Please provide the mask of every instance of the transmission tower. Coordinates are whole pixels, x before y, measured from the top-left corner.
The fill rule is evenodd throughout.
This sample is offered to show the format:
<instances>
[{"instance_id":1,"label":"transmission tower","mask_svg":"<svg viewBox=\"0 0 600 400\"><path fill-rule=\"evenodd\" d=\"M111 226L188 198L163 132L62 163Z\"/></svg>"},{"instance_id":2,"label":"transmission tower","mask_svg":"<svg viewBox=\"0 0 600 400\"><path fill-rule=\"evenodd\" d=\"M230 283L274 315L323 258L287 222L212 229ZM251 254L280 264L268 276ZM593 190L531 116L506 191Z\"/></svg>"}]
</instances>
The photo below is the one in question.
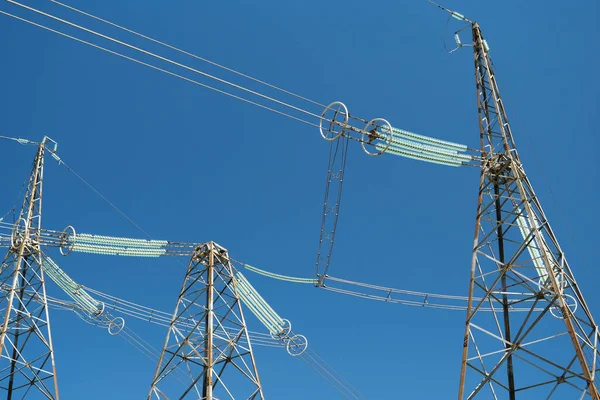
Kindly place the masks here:
<instances>
[{"instance_id":1,"label":"transmission tower","mask_svg":"<svg viewBox=\"0 0 600 400\"><path fill-rule=\"evenodd\" d=\"M470 283L469 299L460 379L459 398L512 399L600 399L595 379L598 368L598 330L562 250L527 177L516 148L489 54L488 46L477 23L473 23L472 28L481 146L483 156Z\"/></svg>"},{"instance_id":2,"label":"transmission tower","mask_svg":"<svg viewBox=\"0 0 600 400\"><path fill-rule=\"evenodd\" d=\"M168 399L167 394L179 391L176 398L209 400L218 399L260 399L264 398L242 309L236 280L227 250L213 242L209 242L198 247L191 258L153 381L151 387L148 399Z\"/></svg>"},{"instance_id":3,"label":"transmission tower","mask_svg":"<svg viewBox=\"0 0 600 400\"><path fill-rule=\"evenodd\" d=\"M39 145L34 161L21 210L12 232L9 249L0 267L0 280L2 287L2 312L3 318L0 334L0 352L2 360L0 367L0 390L7 392L7 398L59 399L46 293L44 271L42 267L42 255L40 249L40 235L42 208L42 190L44 159L44 150L49 139L45 138Z\"/></svg>"}]
</instances>

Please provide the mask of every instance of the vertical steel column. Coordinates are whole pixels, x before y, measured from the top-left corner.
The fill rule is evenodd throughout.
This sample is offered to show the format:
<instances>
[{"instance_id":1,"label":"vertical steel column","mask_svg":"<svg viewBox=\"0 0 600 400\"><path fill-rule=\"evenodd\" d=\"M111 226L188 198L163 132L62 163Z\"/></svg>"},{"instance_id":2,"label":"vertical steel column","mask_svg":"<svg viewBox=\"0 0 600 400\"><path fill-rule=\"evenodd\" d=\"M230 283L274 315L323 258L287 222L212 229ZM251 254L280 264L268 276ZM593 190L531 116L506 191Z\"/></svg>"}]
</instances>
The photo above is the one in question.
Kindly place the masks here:
<instances>
[{"instance_id":1,"label":"vertical steel column","mask_svg":"<svg viewBox=\"0 0 600 400\"><path fill-rule=\"evenodd\" d=\"M207 297L206 308L207 308L206 317L206 369L203 392L207 400L212 400L213 374L213 322L214 302L213 298L214 282L214 247L213 243L209 243L209 261L207 271Z\"/></svg>"}]
</instances>

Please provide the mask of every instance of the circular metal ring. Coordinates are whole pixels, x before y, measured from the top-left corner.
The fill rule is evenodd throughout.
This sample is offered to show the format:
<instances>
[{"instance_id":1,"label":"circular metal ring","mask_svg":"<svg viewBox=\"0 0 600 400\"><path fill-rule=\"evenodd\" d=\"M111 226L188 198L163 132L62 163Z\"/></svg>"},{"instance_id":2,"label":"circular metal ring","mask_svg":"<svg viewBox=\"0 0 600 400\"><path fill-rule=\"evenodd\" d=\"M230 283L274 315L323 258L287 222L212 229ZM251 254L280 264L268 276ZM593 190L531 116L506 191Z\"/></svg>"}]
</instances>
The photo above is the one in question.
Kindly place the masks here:
<instances>
[{"instance_id":1,"label":"circular metal ring","mask_svg":"<svg viewBox=\"0 0 600 400\"><path fill-rule=\"evenodd\" d=\"M27 222L24 218L20 217L15 223L11 232L11 239L10 243L12 248L14 248L18 246L17 241L18 239L22 239L25 237L25 233L27 230ZM23 234L19 234L19 229L20 225L23 225Z\"/></svg>"},{"instance_id":2,"label":"circular metal ring","mask_svg":"<svg viewBox=\"0 0 600 400\"><path fill-rule=\"evenodd\" d=\"M94 316L99 316L103 314L105 309L105 304L104 302L100 302L98 306L97 305L97 310L98 311L94 312Z\"/></svg>"},{"instance_id":3,"label":"circular metal ring","mask_svg":"<svg viewBox=\"0 0 600 400\"><path fill-rule=\"evenodd\" d=\"M109 323L108 330L109 334L114 336L118 334L124 329L125 325L125 321L122 317L118 317L114 319Z\"/></svg>"},{"instance_id":4,"label":"circular metal ring","mask_svg":"<svg viewBox=\"0 0 600 400\"><path fill-rule=\"evenodd\" d=\"M69 255L72 251L75 243L75 239L76 233L74 227L69 225L65 228L60 237L59 248L61 255L65 256ZM67 232L69 229L73 233L70 235L72 239L71 241L68 240L69 236Z\"/></svg>"},{"instance_id":5,"label":"circular metal ring","mask_svg":"<svg viewBox=\"0 0 600 400\"><path fill-rule=\"evenodd\" d=\"M289 339L286 345L286 350L290 355L295 357L301 355L306 350L308 346L308 342L307 338L303 335L295 335Z\"/></svg>"},{"instance_id":6,"label":"circular metal ring","mask_svg":"<svg viewBox=\"0 0 600 400\"><path fill-rule=\"evenodd\" d=\"M392 140L392 128L390 123L386 120L382 118L375 118L367 123L362 133L361 140L361 144L364 152L370 156L377 156L387 151L391 144ZM375 144L371 144L382 139L385 143L385 147L378 149ZM377 151L375 152L370 152L367 148L367 146L373 146ZM369 139L365 139L367 135Z\"/></svg>"},{"instance_id":7,"label":"circular metal ring","mask_svg":"<svg viewBox=\"0 0 600 400\"><path fill-rule=\"evenodd\" d=\"M538 281L538 286L541 288L547 289L551 290L551 279L547 277L545 278L540 278ZM562 289L566 289L569 285L568 281L564 278L564 273L562 273L562 277L556 277L559 283L559 287L562 287ZM560 279L562 278L562 282Z\"/></svg>"},{"instance_id":8,"label":"circular metal ring","mask_svg":"<svg viewBox=\"0 0 600 400\"><path fill-rule=\"evenodd\" d=\"M319 127L320 133L323 138L328 141L333 141L339 138L345 131L348 124L349 115L347 107L341 102L335 101L328 105L321 114L321 118L319 123ZM326 119L329 121L329 126L324 133L323 126L323 121ZM331 119L326 118L326 115L329 110L332 110L334 113ZM334 129L336 125L341 125L342 127L341 131L337 134ZM344 116L342 123L336 119L340 113ZM337 107L335 111L333 107Z\"/></svg>"},{"instance_id":9,"label":"circular metal ring","mask_svg":"<svg viewBox=\"0 0 600 400\"><path fill-rule=\"evenodd\" d=\"M571 295L567 294L562 295L565 305L573 315L576 311L578 306L577 300ZM550 313L556 318L561 319L566 319L561 308L557 306L552 306L550 309Z\"/></svg>"},{"instance_id":10,"label":"circular metal ring","mask_svg":"<svg viewBox=\"0 0 600 400\"><path fill-rule=\"evenodd\" d=\"M286 319L282 319L284 324L282 330L278 333L271 333L271 337L275 340L280 340L288 336L291 331L291 323L290 321Z\"/></svg>"},{"instance_id":11,"label":"circular metal ring","mask_svg":"<svg viewBox=\"0 0 600 400\"><path fill-rule=\"evenodd\" d=\"M292 326L291 322L287 319L282 319L284 323L283 335L284 335L288 336L291 331Z\"/></svg>"}]
</instances>

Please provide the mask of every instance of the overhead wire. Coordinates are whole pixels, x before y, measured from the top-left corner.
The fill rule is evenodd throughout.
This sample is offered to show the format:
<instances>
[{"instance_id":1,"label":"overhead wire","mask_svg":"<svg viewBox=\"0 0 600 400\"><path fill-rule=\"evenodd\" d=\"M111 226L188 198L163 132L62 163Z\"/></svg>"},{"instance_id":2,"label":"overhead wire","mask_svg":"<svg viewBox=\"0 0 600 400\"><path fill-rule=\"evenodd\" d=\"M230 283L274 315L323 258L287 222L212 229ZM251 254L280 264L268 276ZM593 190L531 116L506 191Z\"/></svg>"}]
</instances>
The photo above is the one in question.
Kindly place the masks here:
<instances>
[{"instance_id":1,"label":"overhead wire","mask_svg":"<svg viewBox=\"0 0 600 400\"><path fill-rule=\"evenodd\" d=\"M160 358L160 353L152 346L134 331L126 326L119 334L119 336L132 346L142 353L145 357L154 362L158 362ZM179 365L170 372L175 372L175 379L184 385L188 385L187 381L191 381L191 379L187 373Z\"/></svg>"},{"instance_id":2,"label":"overhead wire","mask_svg":"<svg viewBox=\"0 0 600 400\"><path fill-rule=\"evenodd\" d=\"M315 353L304 352L300 357L321 375L327 382L347 399L360 400L363 396L352 386L344 383L345 379L335 371L324 365L311 354L317 354Z\"/></svg>"},{"instance_id":3,"label":"overhead wire","mask_svg":"<svg viewBox=\"0 0 600 400\"><path fill-rule=\"evenodd\" d=\"M189 71L246 93L274 103L313 118L320 122L339 123L339 121L331 121L322 114L313 112L224 79L218 77L142 48L53 15L13 0L7 0L9 3L87 33L145 55ZM60 31L1 10L0 13L62 36L145 66L231 97L303 123L320 129L321 125L269 106L209 85L138 59ZM147 36L104 19L57 1L50 1L53 3L136 36L202 61L279 91L320 107L325 107L320 103L270 84L193 54ZM363 134L360 139L347 134L346 138L364 143L364 130L345 124L345 129ZM395 155L407 156L405 152L392 147L388 152ZM366 124L366 120L348 114L346 117ZM414 156L410 157L422 161L432 162L431 158ZM436 139L418 135L424 140L444 142ZM380 147L376 148L382 153L388 149ZM443 162L436 163L446 165L451 165Z\"/></svg>"},{"instance_id":4,"label":"overhead wire","mask_svg":"<svg viewBox=\"0 0 600 400\"><path fill-rule=\"evenodd\" d=\"M324 365L334 374L338 376L338 379L345 383L346 386L350 388L358 395L366 399L366 397L360 390L355 387L347 380L336 370L319 355L315 350L311 349L307 349L307 350L313 357L318 358L320 362Z\"/></svg>"},{"instance_id":5,"label":"overhead wire","mask_svg":"<svg viewBox=\"0 0 600 400\"><path fill-rule=\"evenodd\" d=\"M81 10L55 0L50 0L51 2L81 14L132 34L188 56L204 62L260 84L279 91L302 100L324 108L326 105L320 103L277 86L238 71L207 59L169 44L140 33L133 30Z\"/></svg>"},{"instance_id":6,"label":"overhead wire","mask_svg":"<svg viewBox=\"0 0 600 400\"><path fill-rule=\"evenodd\" d=\"M39 144L39 143L28 140L27 139L19 138L12 137L0 135L0 139L15 141L23 145L32 144Z\"/></svg>"},{"instance_id":7,"label":"overhead wire","mask_svg":"<svg viewBox=\"0 0 600 400\"><path fill-rule=\"evenodd\" d=\"M349 280L327 275L324 279L325 285L318 287L324 290L341 294L372 300L419 307L461 311L467 310L465 305L469 297L410 290L380 286L367 283ZM233 259L231 261L254 273L273 279L295 283L316 285L318 279L294 277L275 273L254 267L246 263ZM124 303L127 308L123 311L136 318L145 319L167 326L170 321L171 314L153 314L147 309L140 309L135 305ZM258 318L263 322L267 321L270 330L279 330L273 326L278 326L277 317L264 317L262 310L267 309L263 301L256 305L253 300L256 295L250 295L243 285L240 289L245 300L250 301L246 305L259 314ZM43 230L40 236L40 244L45 245L56 246L61 243L54 237L50 236L50 240ZM119 254L128 256L135 255L147 256L143 247L139 250L133 248L129 251L121 250ZM12 238L0 235L0 246L8 246ZM529 306L516 306L511 306L511 311L530 311ZM13 228L12 224L0 222L0 230L9 230ZM108 297L109 302L123 303L125 300ZM524 295L519 293L507 293L518 298ZM102 254L114 254L106 252L99 252L94 250L93 253ZM514 301L521 304L522 300ZM486 308L481 311L491 311ZM96 295L103 295L99 291ZM525 304L531 301L525 300ZM269 311L266 315L271 315Z\"/></svg>"},{"instance_id":8,"label":"overhead wire","mask_svg":"<svg viewBox=\"0 0 600 400\"><path fill-rule=\"evenodd\" d=\"M7 2L75 28L109 41L170 64L187 70L231 87L296 111L318 119L324 119L322 116L250 89L191 67L125 42L103 34L37 9L23 4L13 0L6 0ZM250 100L243 98L202 83L184 77L171 72L122 54L91 43L49 28L40 24L33 24L40 27L92 46L139 63L173 75L197 84L206 88L249 102ZM274 109L269 110L274 111L312 125L318 127L317 125ZM253 105L258 105L267 108L269 108L253 101ZM20 18L16 17L26 22L32 23L33 22ZM14 18L14 15L2 12Z\"/></svg>"},{"instance_id":9,"label":"overhead wire","mask_svg":"<svg viewBox=\"0 0 600 400\"><path fill-rule=\"evenodd\" d=\"M231 261L250 271L255 273L261 275L275 279L291 282L298 283L303 283L316 284L318 281L318 279L311 278L307 278L295 277L279 274L260 269L240 261L235 259L231 258Z\"/></svg>"},{"instance_id":10,"label":"overhead wire","mask_svg":"<svg viewBox=\"0 0 600 400\"><path fill-rule=\"evenodd\" d=\"M149 316L164 315L168 315L169 313L127 301L122 299L118 299L120 301L111 303L103 302L105 310L112 311L141 320L145 322L161 326L169 327L171 323L171 317L169 317L167 322L165 323L158 318L149 318ZM66 301L46 295L48 304L55 309L74 311L78 316L80 312L88 316L89 312L84 306L72 301ZM248 330L248 334L252 343L264 347L273 347L280 348L284 346L281 343L268 334ZM82 285L81 288L101 298L108 299L117 299L117 298ZM81 318L86 322L91 323L96 320L96 315L89 318ZM31 293L25 293L27 296L34 297L34 301L41 302L40 298ZM130 308L146 309L146 312L132 312ZM178 326L186 326L186 324L179 323ZM0 289L5 292L8 288ZM244 337L241 342L246 342ZM124 306L119 305L124 303Z\"/></svg>"},{"instance_id":11,"label":"overhead wire","mask_svg":"<svg viewBox=\"0 0 600 400\"><path fill-rule=\"evenodd\" d=\"M68 164L61 159L60 162L64 167L74 175L83 183L103 200L112 208L141 232L148 237L150 237L149 233L142 228L126 214L119 208L113 203L109 200L93 186L79 174Z\"/></svg>"},{"instance_id":12,"label":"overhead wire","mask_svg":"<svg viewBox=\"0 0 600 400\"><path fill-rule=\"evenodd\" d=\"M95 44L43 25L9 13L2 10L0 10L0 14L2 14L21 21L43 29L48 31L106 52L128 60L150 68L167 74L200 86L253 105L275 113L292 119L314 127L319 128L319 125L265 105L253 101L211 86L204 84L200 82L184 76L150 64L120 53Z\"/></svg>"},{"instance_id":13,"label":"overhead wire","mask_svg":"<svg viewBox=\"0 0 600 400\"><path fill-rule=\"evenodd\" d=\"M105 307L109 309L117 311L151 323L162 322L167 321L167 327L170 323L172 318L172 313L159 310L139 304L111 295L99 291L82 285L84 289L100 298L105 299ZM272 340L272 337L268 334L252 331L248 331L249 334L258 339L265 339Z\"/></svg>"},{"instance_id":14,"label":"overhead wire","mask_svg":"<svg viewBox=\"0 0 600 400\"><path fill-rule=\"evenodd\" d=\"M314 371L322 378L331 386L336 390L346 399L352 400L347 393L343 390L337 385L335 383L332 379L313 363L310 360L307 355L301 355L300 358L302 360Z\"/></svg>"},{"instance_id":15,"label":"overhead wire","mask_svg":"<svg viewBox=\"0 0 600 400\"><path fill-rule=\"evenodd\" d=\"M430 297L437 298L456 300L466 300L469 298L466 296L448 295L432 293L428 293L408 290L391 288L349 280L335 277L331 276L327 276L326 280L338 282L368 288L379 290L388 291L395 293Z\"/></svg>"}]
</instances>

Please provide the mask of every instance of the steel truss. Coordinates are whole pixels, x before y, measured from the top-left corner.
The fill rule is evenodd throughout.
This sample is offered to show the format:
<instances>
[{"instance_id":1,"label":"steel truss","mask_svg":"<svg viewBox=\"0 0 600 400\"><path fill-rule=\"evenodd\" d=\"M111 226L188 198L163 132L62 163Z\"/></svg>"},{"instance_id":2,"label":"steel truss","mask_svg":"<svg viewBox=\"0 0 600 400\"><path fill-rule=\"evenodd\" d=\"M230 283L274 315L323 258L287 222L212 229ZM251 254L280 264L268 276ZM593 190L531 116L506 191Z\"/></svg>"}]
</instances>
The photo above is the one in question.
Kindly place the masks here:
<instances>
[{"instance_id":1,"label":"steel truss","mask_svg":"<svg viewBox=\"0 0 600 400\"><path fill-rule=\"evenodd\" d=\"M594 376L598 369L598 330L574 276L527 177L518 155L509 123L498 88L487 44L483 39L478 23L472 24L481 146L483 157L471 274L459 393L459 398L528 399L600 399ZM512 312L514 307L522 307L529 304L530 312ZM484 308L492 308L494 312L480 312Z\"/></svg>"},{"instance_id":2,"label":"steel truss","mask_svg":"<svg viewBox=\"0 0 600 400\"><path fill-rule=\"evenodd\" d=\"M217 399L264 399L263 393L241 305L233 269L226 249L213 242L209 242L199 246L190 261L152 384L148 399L168 399L167 393L173 398L210 400Z\"/></svg>"},{"instance_id":3,"label":"steel truss","mask_svg":"<svg viewBox=\"0 0 600 400\"><path fill-rule=\"evenodd\" d=\"M42 258L40 247L40 233L42 209L42 190L44 159L44 153L47 137L38 148L19 217L13 230L8 251L0 267L0 285L2 285L2 298L1 303L3 319L0 332L0 391L6 392L7 399L18 398L34 398L59 399L58 389L51 335Z\"/></svg>"},{"instance_id":4,"label":"steel truss","mask_svg":"<svg viewBox=\"0 0 600 400\"><path fill-rule=\"evenodd\" d=\"M330 142L330 146L327 176L321 228L315 270L318 279L316 286L324 286L324 278L326 277L331 259L340 207L341 198L348 147L349 139L341 133L338 139Z\"/></svg>"}]
</instances>

